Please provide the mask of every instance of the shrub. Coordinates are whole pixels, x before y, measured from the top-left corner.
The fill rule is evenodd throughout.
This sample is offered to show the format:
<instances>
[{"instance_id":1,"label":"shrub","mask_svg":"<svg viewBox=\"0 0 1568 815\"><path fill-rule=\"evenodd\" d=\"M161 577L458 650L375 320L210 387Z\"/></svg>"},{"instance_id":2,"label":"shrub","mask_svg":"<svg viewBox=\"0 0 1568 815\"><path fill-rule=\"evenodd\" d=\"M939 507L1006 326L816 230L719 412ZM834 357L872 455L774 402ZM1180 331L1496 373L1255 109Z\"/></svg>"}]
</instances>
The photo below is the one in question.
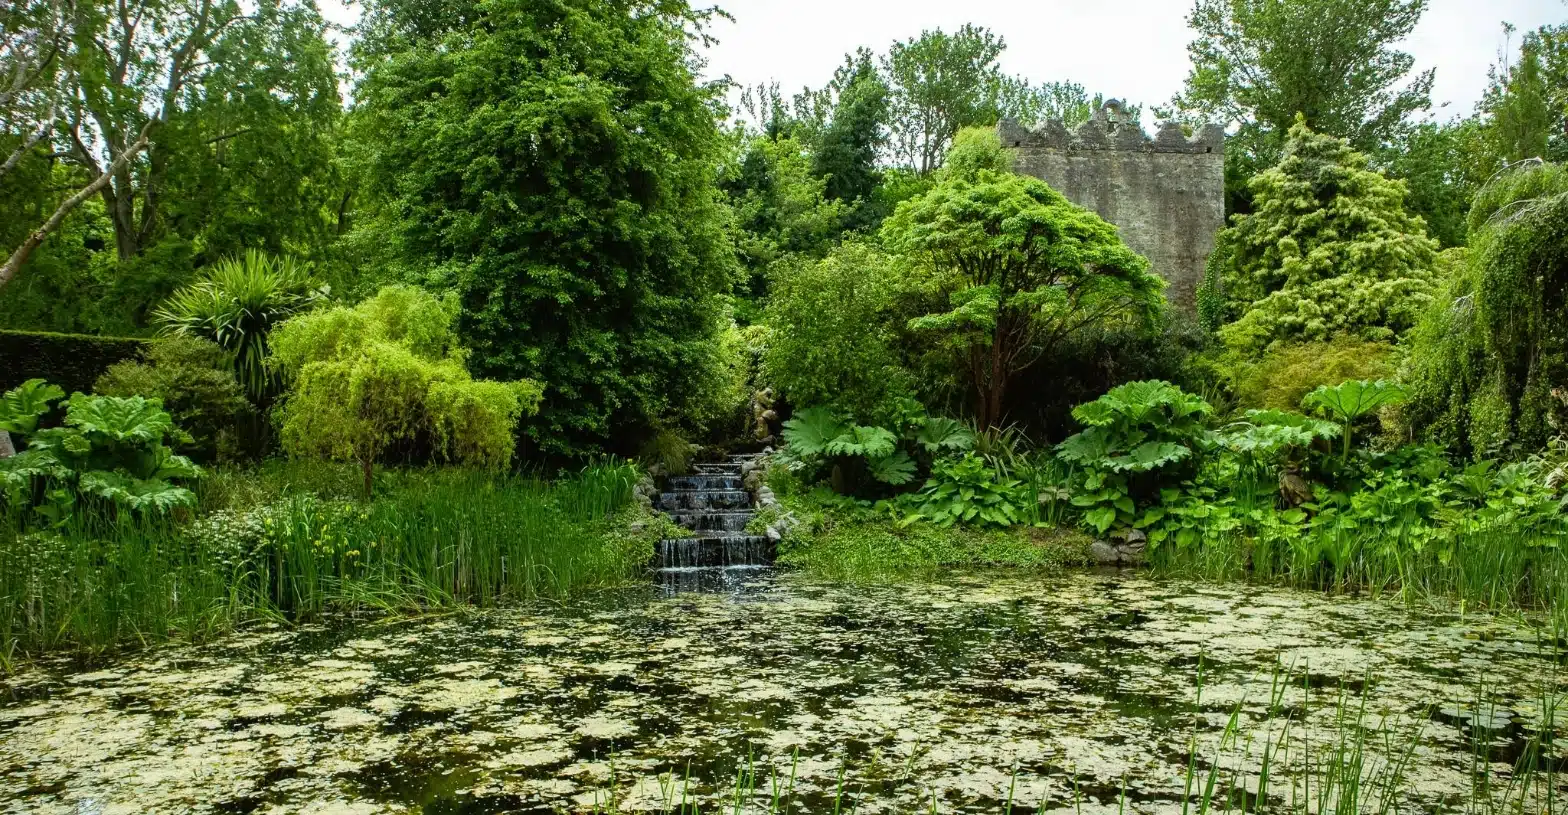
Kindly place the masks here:
<instances>
[{"instance_id":1,"label":"shrub","mask_svg":"<svg viewBox=\"0 0 1568 815\"><path fill-rule=\"evenodd\" d=\"M31 379L41 379L56 384L68 392L93 390L94 383L113 364L136 357L152 343L144 339L108 337L89 335L0 330L0 359L5 361L0 368L0 390L12 389Z\"/></svg>"},{"instance_id":2,"label":"shrub","mask_svg":"<svg viewBox=\"0 0 1568 815\"><path fill-rule=\"evenodd\" d=\"M116 363L96 383L93 390L100 395L125 397L142 396L159 399L177 424L190 438L178 446L197 461L210 462L222 459L232 459L237 455L240 425L251 413L251 407L235 378L229 355L214 343L194 338L175 337L146 347L141 360Z\"/></svg>"},{"instance_id":3,"label":"shrub","mask_svg":"<svg viewBox=\"0 0 1568 815\"><path fill-rule=\"evenodd\" d=\"M311 279L305 267L291 258L274 258L254 249L239 257L227 258L207 269L198 281L175 292L152 316L165 334L206 339L233 353L234 370L238 379L256 405L266 405L275 384L267 371L268 335L276 324L323 301L328 290Z\"/></svg>"},{"instance_id":4,"label":"shrub","mask_svg":"<svg viewBox=\"0 0 1568 815\"><path fill-rule=\"evenodd\" d=\"M913 379L898 354L895 310L897 275L892 259L868 244L853 242L844 244L820 261L798 258L776 265L771 272L771 292L764 318L768 331L762 355L762 377L794 405L830 407L860 421L870 421L891 402L913 392Z\"/></svg>"},{"instance_id":5,"label":"shrub","mask_svg":"<svg viewBox=\"0 0 1568 815\"><path fill-rule=\"evenodd\" d=\"M1139 504L1146 508L1161 501L1161 489L1171 487L1196 470L1197 454L1212 441L1202 421L1213 411L1209 403L1164 381L1139 381L1116 387L1098 399L1075 408L1072 415L1087 428L1057 446L1059 457L1081 468L1072 503L1084 510L1084 521L1100 535L1115 527L1144 527L1159 519L1156 513L1139 514Z\"/></svg>"},{"instance_id":6,"label":"shrub","mask_svg":"<svg viewBox=\"0 0 1568 815\"><path fill-rule=\"evenodd\" d=\"M956 524L979 527L1008 527L1022 522L1031 498L1026 492L1023 481L1004 477L973 452L958 458L938 459L933 465L931 475L914 500L915 511L904 520L905 525L918 520L926 520L942 527L950 527Z\"/></svg>"},{"instance_id":7,"label":"shrub","mask_svg":"<svg viewBox=\"0 0 1568 815\"><path fill-rule=\"evenodd\" d=\"M513 434L518 417L537 408L542 388L528 381L506 383L472 379L464 365L465 351L457 345L453 327L458 309L454 297L441 299L411 286L389 286L357 306L320 310L289 319L274 332L272 364L288 375L289 386L278 412L284 448L292 455L356 461L362 469L364 496L370 496L374 463L391 443L424 435L430 439L437 457L471 466L499 469L511 462L515 441Z\"/></svg>"},{"instance_id":8,"label":"shrub","mask_svg":"<svg viewBox=\"0 0 1568 815\"><path fill-rule=\"evenodd\" d=\"M1277 345L1255 363L1238 362L1228 372L1238 407L1288 410L1298 408L1304 395L1321 386L1337 384L1349 380L1367 380L1387 378L1394 373L1393 348L1390 344L1344 336L1323 342L1290 343Z\"/></svg>"},{"instance_id":9,"label":"shrub","mask_svg":"<svg viewBox=\"0 0 1568 815\"><path fill-rule=\"evenodd\" d=\"M1558 164L1522 168L1497 177L1478 193L1470 214L1471 244L1469 256L1411 338L1404 375L1412 395L1401 416L1411 430L1462 453L1520 459L1540 450L1568 424L1568 405L1552 395L1568 381L1568 169Z\"/></svg>"},{"instance_id":10,"label":"shrub","mask_svg":"<svg viewBox=\"0 0 1568 815\"><path fill-rule=\"evenodd\" d=\"M1250 180L1256 212L1240 216L1218 236L1215 256L1222 267L1224 292L1232 322L1219 331L1227 346L1252 357L1281 341L1324 341L1337 334L1350 334L1388 342L1413 325L1434 294L1437 243L1426 236L1422 220L1404 211L1405 186L1368 169L1366 157L1352 150L1344 140L1314 133L1300 120L1290 131L1282 162Z\"/></svg>"}]
</instances>

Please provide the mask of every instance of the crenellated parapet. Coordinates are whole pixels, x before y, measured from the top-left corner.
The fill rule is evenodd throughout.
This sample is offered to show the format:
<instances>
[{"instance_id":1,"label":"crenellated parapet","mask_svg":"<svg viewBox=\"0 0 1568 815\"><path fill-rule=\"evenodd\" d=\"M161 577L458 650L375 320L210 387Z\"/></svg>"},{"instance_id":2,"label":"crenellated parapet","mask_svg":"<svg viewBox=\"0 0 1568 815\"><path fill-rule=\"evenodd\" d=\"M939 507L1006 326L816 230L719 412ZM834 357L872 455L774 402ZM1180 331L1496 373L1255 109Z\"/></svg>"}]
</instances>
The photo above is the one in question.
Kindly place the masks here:
<instances>
[{"instance_id":1,"label":"crenellated parapet","mask_svg":"<svg viewBox=\"0 0 1568 815\"><path fill-rule=\"evenodd\" d=\"M1091 119L1071 130L1060 120L1049 120L1032 130L1011 119L1003 119L997 128L1004 146L1015 148L1041 148L1063 150L1106 150L1201 154L1222 152L1225 136L1223 128L1214 124L1207 124L1189 139L1180 123L1163 122L1156 136L1150 138L1117 100L1111 100L1097 110Z\"/></svg>"}]
</instances>

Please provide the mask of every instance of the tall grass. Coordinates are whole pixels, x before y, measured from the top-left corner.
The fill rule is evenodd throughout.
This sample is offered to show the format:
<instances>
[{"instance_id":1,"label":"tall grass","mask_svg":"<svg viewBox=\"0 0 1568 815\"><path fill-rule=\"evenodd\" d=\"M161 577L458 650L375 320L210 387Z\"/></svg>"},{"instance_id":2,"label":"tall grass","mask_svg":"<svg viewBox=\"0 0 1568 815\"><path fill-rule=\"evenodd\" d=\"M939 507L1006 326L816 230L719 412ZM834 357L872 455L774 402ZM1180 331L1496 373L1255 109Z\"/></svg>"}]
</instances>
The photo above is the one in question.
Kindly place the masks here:
<instances>
[{"instance_id":1,"label":"tall grass","mask_svg":"<svg viewBox=\"0 0 1568 815\"><path fill-rule=\"evenodd\" d=\"M61 647L97 651L128 643L145 643L178 634L199 639L257 619L304 619L332 609L397 609L563 595L573 589L622 581L648 558L647 544L613 533L607 518L630 504L636 471L622 464L601 464L557 481L452 470L400 474L369 504L333 498L331 490L236 482L269 480L267 475L230 476L216 488L231 505L196 519L141 520L87 514L54 531L26 531L14 515L0 529L0 669L9 669L23 656ZM235 507L249 491L253 505Z\"/></svg>"}]
</instances>

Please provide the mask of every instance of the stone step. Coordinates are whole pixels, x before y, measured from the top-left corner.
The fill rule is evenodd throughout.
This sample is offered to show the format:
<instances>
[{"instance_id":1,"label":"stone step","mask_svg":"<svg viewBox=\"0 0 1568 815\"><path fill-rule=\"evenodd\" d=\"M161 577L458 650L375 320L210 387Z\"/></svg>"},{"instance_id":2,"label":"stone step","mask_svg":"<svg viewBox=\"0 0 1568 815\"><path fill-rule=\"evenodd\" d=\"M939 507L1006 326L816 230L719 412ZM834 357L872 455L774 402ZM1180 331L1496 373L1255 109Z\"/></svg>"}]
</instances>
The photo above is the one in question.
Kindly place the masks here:
<instances>
[{"instance_id":1,"label":"stone step","mask_svg":"<svg viewBox=\"0 0 1568 815\"><path fill-rule=\"evenodd\" d=\"M735 475L700 475L673 476L668 479L668 485L670 489L675 491L694 490L723 490L730 491L742 489L742 477Z\"/></svg>"},{"instance_id":2,"label":"stone step","mask_svg":"<svg viewBox=\"0 0 1568 815\"><path fill-rule=\"evenodd\" d=\"M740 532L744 530L748 522L755 516L755 512L748 510L702 511L675 511L668 514L678 524L684 528L699 531L717 531Z\"/></svg>"},{"instance_id":3,"label":"stone step","mask_svg":"<svg viewBox=\"0 0 1568 815\"><path fill-rule=\"evenodd\" d=\"M661 493L656 504L659 509L670 513L682 511L703 510L732 510L749 508L751 504L751 494L743 490L676 490Z\"/></svg>"},{"instance_id":4,"label":"stone step","mask_svg":"<svg viewBox=\"0 0 1568 815\"><path fill-rule=\"evenodd\" d=\"M740 535L728 535L662 540L656 544L653 566L657 568L688 568L705 567L760 566L771 564L775 553L773 544L764 536Z\"/></svg>"}]
</instances>

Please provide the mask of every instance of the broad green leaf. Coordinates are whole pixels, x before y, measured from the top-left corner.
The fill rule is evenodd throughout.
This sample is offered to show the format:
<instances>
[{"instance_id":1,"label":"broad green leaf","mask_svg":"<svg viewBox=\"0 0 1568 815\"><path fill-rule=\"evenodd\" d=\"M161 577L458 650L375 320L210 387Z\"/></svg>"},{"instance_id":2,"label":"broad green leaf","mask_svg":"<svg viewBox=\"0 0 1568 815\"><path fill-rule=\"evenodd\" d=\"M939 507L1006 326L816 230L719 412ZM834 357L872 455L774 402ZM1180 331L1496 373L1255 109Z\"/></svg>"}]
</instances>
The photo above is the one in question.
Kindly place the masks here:
<instances>
[{"instance_id":1,"label":"broad green leaf","mask_svg":"<svg viewBox=\"0 0 1568 815\"><path fill-rule=\"evenodd\" d=\"M50 403L63 397L65 393L61 388L47 383L42 379L30 379L0 397L0 430L26 435L35 431L39 418L50 409Z\"/></svg>"},{"instance_id":2,"label":"broad green leaf","mask_svg":"<svg viewBox=\"0 0 1568 815\"><path fill-rule=\"evenodd\" d=\"M868 469L873 478L883 483L895 486L901 486L914 480L916 468L914 460L901 449L891 455L870 459L868 463Z\"/></svg>"},{"instance_id":3,"label":"broad green leaf","mask_svg":"<svg viewBox=\"0 0 1568 815\"><path fill-rule=\"evenodd\" d=\"M846 432L849 428L828 409L817 407L796 412L793 418L783 423L782 437L794 454L804 459L828 454L828 445Z\"/></svg>"}]
</instances>

